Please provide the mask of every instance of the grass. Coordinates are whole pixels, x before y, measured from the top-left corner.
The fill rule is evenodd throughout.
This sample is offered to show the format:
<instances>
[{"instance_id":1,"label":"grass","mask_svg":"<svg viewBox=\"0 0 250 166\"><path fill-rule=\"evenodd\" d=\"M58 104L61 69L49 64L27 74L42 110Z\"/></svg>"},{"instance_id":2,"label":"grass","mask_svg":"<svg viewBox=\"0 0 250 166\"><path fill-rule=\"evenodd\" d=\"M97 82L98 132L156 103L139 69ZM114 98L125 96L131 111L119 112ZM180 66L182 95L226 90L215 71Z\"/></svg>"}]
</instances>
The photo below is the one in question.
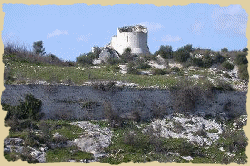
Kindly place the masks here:
<instances>
[{"instance_id":1,"label":"grass","mask_svg":"<svg viewBox=\"0 0 250 166\"><path fill-rule=\"evenodd\" d=\"M187 70L187 68L181 69L177 72L171 72L166 75L145 75L127 74L123 74L119 72L119 68L117 64L113 65L108 64L106 65L101 65L96 68L92 66L62 66L54 65L43 63L39 64L35 63L29 63L21 61L13 61L4 59L4 62L7 67L5 73L8 73L5 77L5 84L19 84L34 83L37 81L45 81L48 83L59 83L71 85L82 85L87 82L94 81L119 81L138 84L140 88L151 87L156 87L165 89L165 88L169 89L175 85L179 82L184 81L186 77L190 77L194 75L198 75L201 76L197 79L192 79L193 84L197 84L206 89L206 84L203 82L211 82L206 78L214 79L215 81L220 79L222 77L220 75L209 71L208 69L191 70ZM228 84L237 84L230 79Z\"/></svg>"},{"instance_id":2,"label":"grass","mask_svg":"<svg viewBox=\"0 0 250 166\"><path fill-rule=\"evenodd\" d=\"M14 79L12 82L8 81L5 83L14 84L22 84L35 82L37 80L45 81L49 83L72 83L76 85L81 85L88 81L93 81L91 80L98 81L119 81L136 83L141 87L159 86L159 88L167 88L175 85L183 76L179 76L179 74L161 75L144 75L122 74L118 71L116 66L100 66L100 68L91 68L90 66L78 67L65 67L52 65L42 64L40 65L33 63L8 62L10 69Z\"/></svg>"},{"instance_id":3,"label":"grass","mask_svg":"<svg viewBox=\"0 0 250 166\"><path fill-rule=\"evenodd\" d=\"M51 130L50 132L52 135L56 133L58 133L63 136L69 140L73 140L79 137L85 130L76 125L72 125L68 123L70 123L70 121L60 120L47 120L43 122L47 124L48 124ZM42 123L38 122L38 127L40 123L41 124Z\"/></svg>"},{"instance_id":4,"label":"grass","mask_svg":"<svg viewBox=\"0 0 250 166\"><path fill-rule=\"evenodd\" d=\"M49 162L68 162L70 160L75 160L79 162L81 160L85 160L83 159L89 160L93 160L94 158L93 154L91 153L83 152L76 149L78 148L74 147L69 147L71 148L61 148L50 150L46 153L46 161Z\"/></svg>"},{"instance_id":5,"label":"grass","mask_svg":"<svg viewBox=\"0 0 250 166\"><path fill-rule=\"evenodd\" d=\"M53 132L55 133L57 132L61 135L65 137L70 140L73 140L79 137L84 131L83 129L75 125L74 125L66 124L68 125L63 125L62 128L54 130Z\"/></svg>"},{"instance_id":6,"label":"grass","mask_svg":"<svg viewBox=\"0 0 250 166\"><path fill-rule=\"evenodd\" d=\"M98 125L102 128L109 127L110 127L110 125L108 121L104 120L91 120L90 122L93 124Z\"/></svg>"}]
</instances>

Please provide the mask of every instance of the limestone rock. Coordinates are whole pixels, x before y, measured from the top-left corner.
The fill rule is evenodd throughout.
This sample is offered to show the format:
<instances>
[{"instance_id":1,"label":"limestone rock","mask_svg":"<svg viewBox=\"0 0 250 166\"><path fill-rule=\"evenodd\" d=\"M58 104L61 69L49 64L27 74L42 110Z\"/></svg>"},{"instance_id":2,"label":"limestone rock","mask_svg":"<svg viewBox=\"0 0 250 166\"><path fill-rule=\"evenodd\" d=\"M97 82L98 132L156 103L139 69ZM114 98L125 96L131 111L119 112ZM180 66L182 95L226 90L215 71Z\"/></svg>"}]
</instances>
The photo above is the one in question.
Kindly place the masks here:
<instances>
[{"instance_id":1,"label":"limestone rock","mask_svg":"<svg viewBox=\"0 0 250 166\"><path fill-rule=\"evenodd\" d=\"M117 52L113 49L107 47L103 49L99 55L99 60L106 62L107 62L108 59L111 58L115 59L119 59L119 56Z\"/></svg>"}]
</instances>

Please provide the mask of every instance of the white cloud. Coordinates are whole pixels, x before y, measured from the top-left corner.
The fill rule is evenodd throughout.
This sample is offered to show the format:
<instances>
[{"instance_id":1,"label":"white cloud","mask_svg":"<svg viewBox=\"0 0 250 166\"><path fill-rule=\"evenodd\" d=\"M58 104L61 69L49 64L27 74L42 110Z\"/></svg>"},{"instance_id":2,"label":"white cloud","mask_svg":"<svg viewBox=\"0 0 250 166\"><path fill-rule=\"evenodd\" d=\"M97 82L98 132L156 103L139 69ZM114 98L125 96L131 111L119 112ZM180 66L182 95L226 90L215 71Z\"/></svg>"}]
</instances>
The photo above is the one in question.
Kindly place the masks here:
<instances>
[{"instance_id":1,"label":"white cloud","mask_svg":"<svg viewBox=\"0 0 250 166\"><path fill-rule=\"evenodd\" d=\"M165 35L167 36L163 36L161 39L161 41L166 42L178 42L182 40L182 38L178 36L177 36Z\"/></svg>"},{"instance_id":2,"label":"white cloud","mask_svg":"<svg viewBox=\"0 0 250 166\"><path fill-rule=\"evenodd\" d=\"M149 22L142 22L140 23L139 24L147 27L148 31L155 32L165 27L159 23Z\"/></svg>"},{"instance_id":3,"label":"white cloud","mask_svg":"<svg viewBox=\"0 0 250 166\"><path fill-rule=\"evenodd\" d=\"M50 32L47 36L47 38L49 38L61 35L68 35L68 31L66 30L59 30L57 29L51 33Z\"/></svg>"},{"instance_id":4,"label":"white cloud","mask_svg":"<svg viewBox=\"0 0 250 166\"><path fill-rule=\"evenodd\" d=\"M245 35L246 33L247 20L248 16L244 9L239 5L231 5L227 7L220 7L215 9L212 14L213 24L213 26L216 32L226 34L230 36L241 35Z\"/></svg>"},{"instance_id":5,"label":"white cloud","mask_svg":"<svg viewBox=\"0 0 250 166\"><path fill-rule=\"evenodd\" d=\"M88 42L88 41L90 38L91 34L90 33L86 35L81 35L76 38L78 42L82 41L87 42Z\"/></svg>"},{"instance_id":6,"label":"white cloud","mask_svg":"<svg viewBox=\"0 0 250 166\"><path fill-rule=\"evenodd\" d=\"M191 32L192 32L197 35L201 35L202 33L202 31L204 27L204 23L203 23L198 20L196 20L194 24L191 25Z\"/></svg>"}]
</instances>

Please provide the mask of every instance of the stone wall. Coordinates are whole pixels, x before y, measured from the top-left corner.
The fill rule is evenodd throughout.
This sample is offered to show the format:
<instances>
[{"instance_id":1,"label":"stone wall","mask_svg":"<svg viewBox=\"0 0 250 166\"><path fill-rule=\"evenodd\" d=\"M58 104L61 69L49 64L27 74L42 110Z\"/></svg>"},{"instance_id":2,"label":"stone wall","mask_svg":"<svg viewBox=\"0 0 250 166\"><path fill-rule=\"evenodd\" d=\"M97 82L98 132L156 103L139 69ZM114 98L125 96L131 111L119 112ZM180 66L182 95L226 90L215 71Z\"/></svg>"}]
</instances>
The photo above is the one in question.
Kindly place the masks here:
<instances>
[{"instance_id":1,"label":"stone wall","mask_svg":"<svg viewBox=\"0 0 250 166\"><path fill-rule=\"evenodd\" d=\"M45 118L69 117L80 120L91 119L100 119L104 118L104 107L105 103L110 103L113 109L117 111L121 117L129 117L134 111L138 111L143 119L151 118L155 110L163 110L167 113L173 113L173 96L169 90L151 89L121 88L117 88L105 91L89 86L75 86L53 85L5 85L5 89L2 94L2 103L14 105L19 104L19 100L24 100L25 95L29 93L34 95L34 96L42 101L42 112L45 113ZM246 92L230 91L216 91L213 96L205 100L205 102L199 102L196 107L196 112L210 113L212 114L224 112L225 105L229 103L239 114L246 114Z\"/></svg>"}]
</instances>

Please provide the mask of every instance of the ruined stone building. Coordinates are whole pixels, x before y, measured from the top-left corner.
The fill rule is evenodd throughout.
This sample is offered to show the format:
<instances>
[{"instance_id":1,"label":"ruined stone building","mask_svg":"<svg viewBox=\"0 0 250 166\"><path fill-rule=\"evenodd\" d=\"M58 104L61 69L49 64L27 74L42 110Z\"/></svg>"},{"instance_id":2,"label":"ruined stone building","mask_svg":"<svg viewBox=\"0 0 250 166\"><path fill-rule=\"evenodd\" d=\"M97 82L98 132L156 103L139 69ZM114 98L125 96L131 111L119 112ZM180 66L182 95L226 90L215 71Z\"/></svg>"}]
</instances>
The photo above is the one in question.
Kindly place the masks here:
<instances>
[{"instance_id":1,"label":"ruined stone building","mask_svg":"<svg viewBox=\"0 0 250 166\"><path fill-rule=\"evenodd\" d=\"M145 54L149 53L149 49L147 45L147 28L141 25L137 25L135 26L127 26L119 28L117 28L117 35L112 37L110 45L110 47L114 49L121 55L124 51L127 48L131 48L131 53L134 54Z\"/></svg>"}]
</instances>

